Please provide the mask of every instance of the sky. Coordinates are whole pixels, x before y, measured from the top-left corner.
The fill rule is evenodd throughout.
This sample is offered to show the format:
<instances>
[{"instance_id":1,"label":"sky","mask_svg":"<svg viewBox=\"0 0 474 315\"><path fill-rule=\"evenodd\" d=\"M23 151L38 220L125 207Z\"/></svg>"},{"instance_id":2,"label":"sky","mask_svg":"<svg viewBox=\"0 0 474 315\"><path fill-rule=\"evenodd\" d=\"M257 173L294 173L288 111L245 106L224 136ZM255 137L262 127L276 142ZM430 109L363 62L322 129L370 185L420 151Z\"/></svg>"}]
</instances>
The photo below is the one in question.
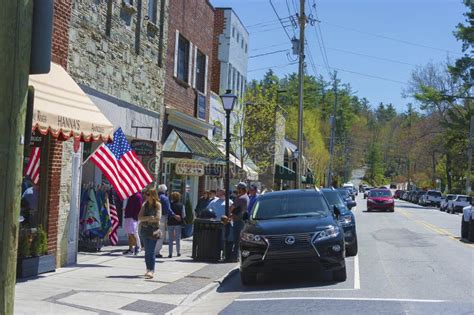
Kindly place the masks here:
<instances>
[{"instance_id":1,"label":"sky","mask_svg":"<svg viewBox=\"0 0 474 315\"><path fill-rule=\"evenodd\" d=\"M307 70L310 75L322 75L325 79L329 78L329 72L336 70L343 83L349 83L357 96L367 98L373 107L377 106L380 102L393 104L399 112L405 111L407 102L415 103L413 99L403 97L402 93L414 68L431 62L444 63L449 58L453 60L461 55L461 43L452 35L456 25L465 19L463 15L467 8L460 0L306 0L306 14L312 14L313 19L321 21L306 26L307 49L306 54ZM250 32L249 47L249 64L248 81L262 78L270 67L280 77L298 70L298 63L290 64L297 59L285 51L258 57L253 56L282 50L291 49L291 43L270 4L270 0L210 0L215 7L232 7ZM295 14L300 0L272 0L279 17L285 20L284 25L290 25L288 17ZM299 38L299 30L290 26L285 28L292 38L295 33ZM317 8L310 11L310 5L315 3Z\"/></svg>"}]
</instances>

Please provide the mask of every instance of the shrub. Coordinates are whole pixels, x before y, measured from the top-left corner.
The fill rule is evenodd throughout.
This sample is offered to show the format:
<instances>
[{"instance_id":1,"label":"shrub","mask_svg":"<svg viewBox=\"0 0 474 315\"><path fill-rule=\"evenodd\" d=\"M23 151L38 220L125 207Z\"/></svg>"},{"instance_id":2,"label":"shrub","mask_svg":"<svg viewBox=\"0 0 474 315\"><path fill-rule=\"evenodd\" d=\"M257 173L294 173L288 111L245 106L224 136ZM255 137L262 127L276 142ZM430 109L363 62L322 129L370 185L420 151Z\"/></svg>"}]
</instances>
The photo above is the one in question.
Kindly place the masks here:
<instances>
[{"instance_id":1,"label":"shrub","mask_svg":"<svg viewBox=\"0 0 474 315\"><path fill-rule=\"evenodd\" d=\"M18 253L18 257L21 258L25 258L31 256L30 249L30 244L28 234L20 232L19 236Z\"/></svg>"}]
</instances>

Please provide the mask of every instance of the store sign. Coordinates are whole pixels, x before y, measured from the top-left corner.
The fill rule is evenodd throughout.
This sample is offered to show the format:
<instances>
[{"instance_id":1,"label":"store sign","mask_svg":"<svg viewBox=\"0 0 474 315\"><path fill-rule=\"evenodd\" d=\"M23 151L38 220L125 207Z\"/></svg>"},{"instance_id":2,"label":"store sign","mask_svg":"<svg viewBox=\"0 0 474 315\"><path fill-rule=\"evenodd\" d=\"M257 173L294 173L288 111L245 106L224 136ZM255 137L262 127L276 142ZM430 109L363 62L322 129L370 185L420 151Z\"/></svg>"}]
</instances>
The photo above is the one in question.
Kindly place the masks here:
<instances>
[{"instance_id":1,"label":"store sign","mask_svg":"<svg viewBox=\"0 0 474 315\"><path fill-rule=\"evenodd\" d=\"M193 161L189 162L184 161L182 162L178 162L176 165L175 170L176 174L180 175L195 176L201 176L205 174L205 169L204 164Z\"/></svg>"},{"instance_id":2,"label":"store sign","mask_svg":"<svg viewBox=\"0 0 474 315\"><path fill-rule=\"evenodd\" d=\"M131 146L132 148L138 156L154 156L156 153L156 149L155 142L151 141L141 140L132 140L131 142Z\"/></svg>"},{"instance_id":3,"label":"store sign","mask_svg":"<svg viewBox=\"0 0 474 315\"><path fill-rule=\"evenodd\" d=\"M34 147L42 147L43 143L43 139L44 139L41 135L35 134L34 133L31 137L30 145Z\"/></svg>"},{"instance_id":4,"label":"store sign","mask_svg":"<svg viewBox=\"0 0 474 315\"><path fill-rule=\"evenodd\" d=\"M222 177L222 168L219 166L206 166L205 169L205 175L208 176L218 177Z\"/></svg>"},{"instance_id":5,"label":"store sign","mask_svg":"<svg viewBox=\"0 0 474 315\"><path fill-rule=\"evenodd\" d=\"M197 118L205 120L206 118L206 97L205 95L198 92L197 95L197 108L196 113L197 111Z\"/></svg>"}]
</instances>

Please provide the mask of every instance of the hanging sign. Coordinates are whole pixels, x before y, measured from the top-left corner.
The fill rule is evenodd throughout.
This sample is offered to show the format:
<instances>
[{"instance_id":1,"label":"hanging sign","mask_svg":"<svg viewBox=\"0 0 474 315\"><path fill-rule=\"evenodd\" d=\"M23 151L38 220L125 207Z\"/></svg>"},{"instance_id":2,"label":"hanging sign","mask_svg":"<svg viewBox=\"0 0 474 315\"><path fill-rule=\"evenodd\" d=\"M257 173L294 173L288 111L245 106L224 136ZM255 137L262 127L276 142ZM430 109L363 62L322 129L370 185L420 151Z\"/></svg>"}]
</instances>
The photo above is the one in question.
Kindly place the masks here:
<instances>
[{"instance_id":1,"label":"hanging sign","mask_svg":"<svg viewBox=\"0 0 474 315\"><path fill-rule=\"evenodd\" d=\"M218 177L222 177L222 169L220 166L216 166L210 165L205 167L205 175L209 176Z\"/></svg>"},{"instance_id":2,"label":"hanging sign","mask_svg":"<svg viewBox=\"0 0 474 315\"><path fill-rule=\"evenodd\" d=\"M201 176L205 174L205 171L204 164L196 162L197 161L181 161L176 164L175 170L176 174L180 175L195 176Z\"/></svg>"},{"instance_id":3,"label":"hanging sign","mask_svg":"<svg viewBox=\"0 0 474 315\"><path fill-rule=\"evenodd\" d=\"M43 143L43 141L44 137L39 134L35 134L37 133L31 135L30 145L34 147L42 147Z\"/></svg>"},{"instance_id":4,"label":"hanging sign","mask_svg":"<svg viewBox=\"0 0 474 315\"><path fill-rule=\"evenodd\" d=\"M154 156L156 153L156 149L155 142L151 141L141 140L132 140L131 142L131 146L132 148L138 156Z\"/></svg>"},{"instance_id":5,"label":"hanging sign","mask_svg":"<svg viewBox=\"0 0 474 315\"><path fill-rule=\"evenodd\" d=\"M197 101L196 107L197 117L200 119L205 120L206 118L206 96L203 94L198 92L197 95Z\"/></svg>"}]
</instances>

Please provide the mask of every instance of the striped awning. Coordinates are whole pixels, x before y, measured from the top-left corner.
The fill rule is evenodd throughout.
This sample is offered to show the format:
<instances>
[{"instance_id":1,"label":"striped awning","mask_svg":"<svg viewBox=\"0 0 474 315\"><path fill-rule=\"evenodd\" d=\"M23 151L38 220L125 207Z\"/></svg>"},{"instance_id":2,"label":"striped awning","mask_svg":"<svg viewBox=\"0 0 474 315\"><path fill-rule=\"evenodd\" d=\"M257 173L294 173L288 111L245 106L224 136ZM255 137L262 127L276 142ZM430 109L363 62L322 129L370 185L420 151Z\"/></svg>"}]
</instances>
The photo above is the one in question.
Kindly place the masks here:
<instances>
[{"instance_id":1,"label":"striped awning","mask_svg":"<svg viewBox=\"0 0 474 315\"><path fill-rule=\"evenodd\" d=\"M52 63L50 72L48 74L34 75L30 75L28 84L34 86L34 108L32 129L38 131L44 135L49 133L56 137L66 139L73 137L78 140L87 141L85 142L99 140L106 141L111 140L113 136L113 126L92 101L82 90L67 72L59 65Z\"/></svg>"}]
</instances>

